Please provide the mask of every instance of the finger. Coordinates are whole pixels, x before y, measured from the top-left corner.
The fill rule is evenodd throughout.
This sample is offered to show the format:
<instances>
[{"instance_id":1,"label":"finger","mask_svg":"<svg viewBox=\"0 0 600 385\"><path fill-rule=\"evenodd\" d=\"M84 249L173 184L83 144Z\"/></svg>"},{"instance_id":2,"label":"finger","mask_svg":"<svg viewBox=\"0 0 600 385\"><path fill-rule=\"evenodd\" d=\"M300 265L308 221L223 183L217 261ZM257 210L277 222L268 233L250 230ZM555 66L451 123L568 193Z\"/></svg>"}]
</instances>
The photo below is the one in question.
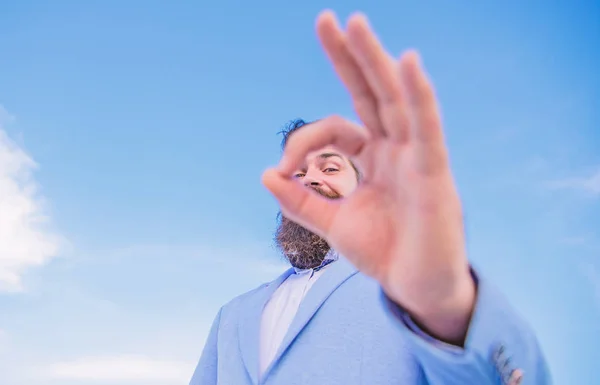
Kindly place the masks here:
<instances>
[{"instance_id":1,"label":"finger","mask_svg":"<svg viewBox=\"0 0 600 385\"><path fill-rule=\"evenodd\" d=\"M358 116L368 129L372 132L375 137L384 135L383 125L379 117L377 103L375 97L359 67L348 49L346 36L339 25L336 16L330 11L325 11L318 17L316 25L317 34L320 40L324 50L332 64L339 77L348 90L352 98L354 107Z\"/></svg>"},{"instance_id":2,"label":"finger","mask_svg":"<svg viewBox=\"0 0 600 385\"><path fill-rule=\"evenodd\" d=\"M415 146L415 155L419 169L426 173L438 172L448 168L448 156L442 130L440 113L433 87L421 66L419 57L416 52L408 52L402 56L398 64L407 104L411 130L411 139Z\"/></svg>"},{"instance_id":3,"label":"finger","mask_svg":"<svg viewBox=\"0 0 600 385\"><path fill-rule=\"evenodd\" d=\"M278 170L274 169L270 169L265 171L262 178L262 182L278 201L283 214L288 218L323 237L327 236L340 203L338 200L328 200L310 189L304 186L296 180L289 178Z\"/></svg>"},{"instance_id":4,"label":"finger","mask_svg":"<svg viewBox=\"0 0 600 385\"><path fill-rule=\"evenodd\" d=\"M370 27L365 16L358 14L350 18L347 29L349 49L362 71L370 87L374 92L377 102L379 114L386 135L396 140L403 142L408 139L408 121L403 100L399 77L395 68L395 61L385 50Z\"/></svg>"},{"instance_id":5,"label":"finger","mask_svg":"<svg viewBox=\"0 0 600 385\"><path fill-rule=\"evenodd\" d=\"M304 161L307 154L330 145L335 147L345 155L349 157L355 157L359 155L367 142L370 138L370 133L363 127L338 116L333 116L314 122L306 126L290 135L278 167L281 173L291 178L293 171L301 166Z\"/></svg>"}]
</instances>

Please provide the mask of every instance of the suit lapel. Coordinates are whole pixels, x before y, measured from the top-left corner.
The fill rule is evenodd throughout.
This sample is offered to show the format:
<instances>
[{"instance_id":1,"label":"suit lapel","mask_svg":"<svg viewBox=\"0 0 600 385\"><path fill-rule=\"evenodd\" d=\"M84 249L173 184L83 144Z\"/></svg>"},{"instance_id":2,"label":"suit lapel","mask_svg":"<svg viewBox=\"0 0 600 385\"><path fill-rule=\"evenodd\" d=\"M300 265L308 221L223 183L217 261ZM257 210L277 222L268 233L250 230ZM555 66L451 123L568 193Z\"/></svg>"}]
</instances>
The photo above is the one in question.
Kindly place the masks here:
<instances>
[{"instance_id":1,"label":"suit lapel","mask_svg":"<svg viewBox=\"0 0 600 385\"><path fill-rule=\"evenodd\" d=\"M289 269L275 280L262 286L253 293L243 305L244 308L240 315L241 317L238 327L239 342L241 355L247 371L254 385L258 384L259 361L260 325L263 310L267 302L274 292L289 275L293 273L294 269Z\"/></svg>"},{"instance_id":2,"label":"suit lapel","mask_svg":"<svg viewBox=\"0 0 600 385\"><path fill-rule=\"evenodd\" d=\"M326 268L322 275L314 284L307 293L301 304L295 317L291 324L273 361L265 373L265 377L277 363L298 335L305 327L328 297L344 282L356 273L357 269L341 256L338 261Z\"/></svg>"}]
</instances>

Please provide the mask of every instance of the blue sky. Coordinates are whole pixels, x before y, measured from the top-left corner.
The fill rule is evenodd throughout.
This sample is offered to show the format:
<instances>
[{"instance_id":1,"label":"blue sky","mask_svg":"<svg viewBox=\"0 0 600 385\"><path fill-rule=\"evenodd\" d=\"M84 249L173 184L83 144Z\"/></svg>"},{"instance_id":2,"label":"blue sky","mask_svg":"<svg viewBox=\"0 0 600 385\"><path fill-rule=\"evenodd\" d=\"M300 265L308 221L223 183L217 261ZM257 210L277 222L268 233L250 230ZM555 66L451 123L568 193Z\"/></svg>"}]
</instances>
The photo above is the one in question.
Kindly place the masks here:
<instances>
[{"instance_id":1,"label":"blue sky","mask_svg":"<svg viewBox=\"0 0 600 385\"><path fill-rule=\"evenodd\" d=\"M298 117L313 119L335 113L353 117L350 100L319 47L313 29L314 16L328 6L344 18L357 9L366 12L388 49L398 53L407 48L419 48L435 83L441 102L454 169L466 208L470 257L487 278L500 286L536 329L558 384L599 384L597 369L600 335L600 164L600 3L589 1L490 1L473 4L435 0L427 2L304 1L300 2L259 1L240 5L228 0L219 3L140 1L4 1L0 11L0 381L4 385L56 384L171 385L186 383L200 354L208 328L221 303L274 277L285 267L271 245L277 205L260 183L261 171L278 160L280 136L275 135L286 121Z\"/></svg>"}]
</instances>

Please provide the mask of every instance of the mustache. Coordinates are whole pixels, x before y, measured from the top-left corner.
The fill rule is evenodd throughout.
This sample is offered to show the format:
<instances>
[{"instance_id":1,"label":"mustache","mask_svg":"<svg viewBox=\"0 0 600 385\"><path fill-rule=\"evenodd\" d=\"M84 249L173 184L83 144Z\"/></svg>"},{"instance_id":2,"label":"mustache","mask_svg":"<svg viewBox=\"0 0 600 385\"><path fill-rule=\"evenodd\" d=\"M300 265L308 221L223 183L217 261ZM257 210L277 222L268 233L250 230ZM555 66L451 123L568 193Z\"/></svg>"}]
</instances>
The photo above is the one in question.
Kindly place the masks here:
<instances>
[{"instance_id":1,"label":"mustache","mask_svg":"<svg viewBox=\"0 0 600 385\"><path fill-rule=\"evenodd\" d=\"M312 187L309 187L312 189L322 196L329 199L338 199L342 197L338 192L332 189L329 191L323 189L323 188L316 186Z\"/></svg>"},{"instance_id":2,"label":"mustache","mask_svg":"<svg viewBox=\"0 0 600 385\"><path fill-rule=\"evenodd\" d=\"M308 187L313 190L322 196L329 199L339 199L343 196L336 191L332 189L329 191L317 186L313 186L315 187ZM291 222L288 218L285 217L281 211L279 211L277 215L277 220L279 221L283 219L284 220ZM301 226L294 222L292 222L298 226Z\"/></svg>"}]
</instances>

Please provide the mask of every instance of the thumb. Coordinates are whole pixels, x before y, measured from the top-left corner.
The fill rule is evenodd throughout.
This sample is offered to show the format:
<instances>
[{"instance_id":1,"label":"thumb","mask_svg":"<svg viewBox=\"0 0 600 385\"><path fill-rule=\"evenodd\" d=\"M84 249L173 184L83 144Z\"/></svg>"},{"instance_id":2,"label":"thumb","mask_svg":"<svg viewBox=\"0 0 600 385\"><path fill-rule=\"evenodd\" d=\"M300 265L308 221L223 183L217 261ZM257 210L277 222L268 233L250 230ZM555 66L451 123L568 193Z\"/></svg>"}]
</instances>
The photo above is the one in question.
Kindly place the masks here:
<instances>
[{"instance_id":1,"label":"thumb","mask_svg":"<svg viewBox=\"0 0 600 385\"><path fill-rule=\"evenodd\" d=\"M326 237L339 207L340 202L329 200L317 193L311 189L306 187L294 179L282 175L277 169L271 168L264 172L262 178L262 182L278 201L282 212L286 217L315 233L323 237Z\"/></svg>"}]
</instances>

